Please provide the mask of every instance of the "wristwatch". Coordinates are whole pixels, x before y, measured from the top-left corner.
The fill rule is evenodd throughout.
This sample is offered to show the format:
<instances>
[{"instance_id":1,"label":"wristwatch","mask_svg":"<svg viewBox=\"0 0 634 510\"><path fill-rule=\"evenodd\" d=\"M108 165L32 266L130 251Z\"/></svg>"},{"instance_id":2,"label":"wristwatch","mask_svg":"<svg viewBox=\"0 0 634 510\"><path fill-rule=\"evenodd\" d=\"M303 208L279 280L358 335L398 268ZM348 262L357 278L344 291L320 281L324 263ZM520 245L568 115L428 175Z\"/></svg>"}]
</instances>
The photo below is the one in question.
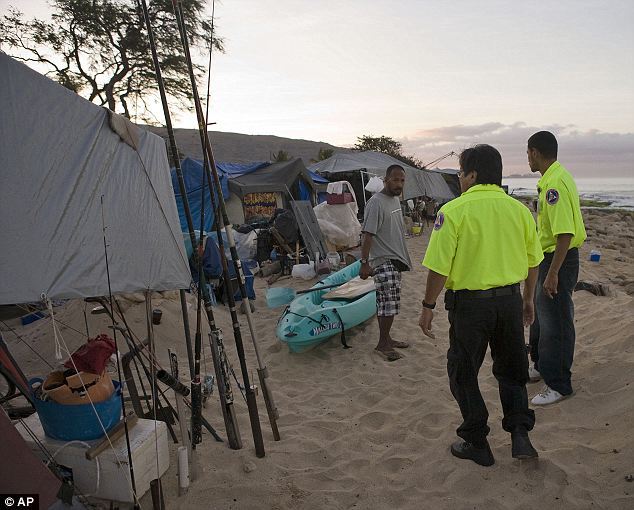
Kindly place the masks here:
<instances>
[{"instance_id":1,"label":"wristwatch","mask_svg":"<svg viewBox=\"0 0 634 510\"><path fill-rule=\"evenodd\" d=\"M369 263L368 262L368 259L366 258L361 258L360 261L362 265L365 264Z\"/></svg>"},{"instance_id":2,"label":"wristwatch","mask_svg":"<svg viewBox=\"0 0 634 510\"><path fill-rule=\"evenodd\" d=\"M422 306L425 308L431 309L431 310L435 309L436 305L436 303L431 304L427 303L423 300L422 302Z\"/></svg>"}]
</instances>

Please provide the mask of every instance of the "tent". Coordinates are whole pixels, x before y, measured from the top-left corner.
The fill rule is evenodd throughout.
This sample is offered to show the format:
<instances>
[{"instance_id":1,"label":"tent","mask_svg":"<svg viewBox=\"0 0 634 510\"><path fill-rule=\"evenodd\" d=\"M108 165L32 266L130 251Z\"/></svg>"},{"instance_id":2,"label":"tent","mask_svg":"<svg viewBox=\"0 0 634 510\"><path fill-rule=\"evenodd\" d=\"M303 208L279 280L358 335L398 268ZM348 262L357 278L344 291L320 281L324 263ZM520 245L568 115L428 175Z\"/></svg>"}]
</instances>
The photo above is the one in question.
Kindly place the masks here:
<instances>
[{"instance_id":1,"label":"tent","mask_svg":"<svg viewBox=\"0 0 634 510\"><path fill-rule=\"evenodd\" d=\"M312 179L314 188L317 195L317 203L321 203L327 200L327 186L330 181L322 176L316 173L309 170L309 174Z\"/></svg>"},{"instance_id":2,"label":"tent","mask_svg":"<svg viewBox=\"0 0 634 510\"><path fill-rule=\"evenodd\" d=\"M242 199L248 194L253 193L278 192L289 194L295 199L302 200L310 199L309 194L313 188L312 179L307 169L299 157L289 161L274 163L253 172L229 178L229 190Z\"/></svg>"},{"instance_id":3,"label":"tent","mask_svg":"<svg viewBox=\"0 0 634 510\"><path fill-rule=\"evenodd\" d=\"M78 298L107 295L109 290L104 248L104 226L107 246L111 288L113 293L188 288L191 279L172 190L165 146L160 137L141 130L115 116L111 123L124 125L120 133L130 135L127 143L112 129L109 112L0 52L0 209L0 232L5 248L0 253L0 304L40 301L42 295L52 298Z\"/></svg>"},{"instance_id":4,"label":"tent","mask_svg":"<svg viewBox=\"0 0 634 510\"><path fill-rule=\"evenodd\" d=\"M0 304L32 302L48 298L81 298L128 292L188 289L191 279L172 189L165 146L161 138L139 129L128 121L92 103L0 52L0 227L3 248L0 252ZM56 481L46 479L36 469L41 463L27 461L24 445L15 433L8 437L7 420L2 416L2 437L12 444L10 455L21 460L11 463L11 479L39 480L41 484L15 485L12 489L39 493L46 508L54 497ZM0 364L17 364L6 356L1 356Z\"/></svg>"},{"instance_id":5,"label":"tent","mask_svg":"<svg viewBox=\"0 0 634 510\"><path fill-rule=\"evenodd\" d=\"M308 200L314 204L314 184L309 172L299 157L289 161L270 164L270 165L249 173L230 178L228 183L230 192L238 197L243 204L245 220L257 215L270 216L276 208L290 208L290 200Z\"/></svg>"},{"instance_id":6,"label":"tent","mask_svg":"<svg viewBox=\"0 0 634 510\"><path fill-rule=\"evenodd\" d=\"M362 189L371 175L384 176L387 168L393 164L397 164L405 168L406 178L403 194L403 200L417 197L428 196L439 202L447 202L455 197L440 174L414 168L386 154L372 151L344 153L339 152L327 159L310 166L310 171L329 177L330 181L339 174L354 174L356 183L351 181L358 199L363 196ZM344 180L352 180L348 178Z\"/></svg>"},{"instance_id":7,"label":"tent","mask_svg":"<svg viewBox=\"0 0 634 510\"><path fill-rule=\"evenodd\" d=\"M208 190L208 184L205 179L203 166L203 162L190 158L184 158L181 163L181 167L194 227L196 229L200 229L200 219L203 201L201 191L204 182ZM216 163L223 196L225 200L229 200L230 194L228 183L229 179L247 174L269 165L267 162L243 163ZM171 171L172 184L177 205L182 231L188 231L188 227L176 171L173 167ZM204 230L209 231L213 230L214 218L210 196L208 191L205 193L204 210ZM216 204L218 203L216 194Z\"/></svg>"}]
</instances>

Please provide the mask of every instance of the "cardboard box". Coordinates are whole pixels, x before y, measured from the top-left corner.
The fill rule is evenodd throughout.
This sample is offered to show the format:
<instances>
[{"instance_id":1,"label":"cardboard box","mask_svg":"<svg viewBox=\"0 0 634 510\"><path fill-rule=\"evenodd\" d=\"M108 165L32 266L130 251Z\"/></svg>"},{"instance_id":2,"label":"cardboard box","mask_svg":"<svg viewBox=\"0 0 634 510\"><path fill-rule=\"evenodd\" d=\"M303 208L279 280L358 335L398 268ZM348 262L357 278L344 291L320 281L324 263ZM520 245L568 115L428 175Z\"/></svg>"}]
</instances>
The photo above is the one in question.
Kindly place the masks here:
<instances>
[{"instance_id":1,"label":"cardboard box","mask_svg":"<svg viewBox=\"0 0 634 510\"><path fill-rule=\"evenodd\" d=\"M26 425L58 463L72 470L75 485L82 494L106 500L130 504L134 502L129 471L129 459L126 447L125 434L113 444L114 449L110 447L92 460L86 460L85 455L87 447L78 443L61 441L45 437L37 412L24 420ZM139 500L149 489L151 480L158 478L166 472L169 466L169 453L167 427L164 422L145 419L138 419L137 423L130 430L130 442L137 494ZM17 423L16 428L34 452L44 461L48 460L32 437L21 423ZM91 446L98 444L101 439L84 442ZM97 458L99 462L99 487L97 490Z\"/></svg>"}]
</instances>

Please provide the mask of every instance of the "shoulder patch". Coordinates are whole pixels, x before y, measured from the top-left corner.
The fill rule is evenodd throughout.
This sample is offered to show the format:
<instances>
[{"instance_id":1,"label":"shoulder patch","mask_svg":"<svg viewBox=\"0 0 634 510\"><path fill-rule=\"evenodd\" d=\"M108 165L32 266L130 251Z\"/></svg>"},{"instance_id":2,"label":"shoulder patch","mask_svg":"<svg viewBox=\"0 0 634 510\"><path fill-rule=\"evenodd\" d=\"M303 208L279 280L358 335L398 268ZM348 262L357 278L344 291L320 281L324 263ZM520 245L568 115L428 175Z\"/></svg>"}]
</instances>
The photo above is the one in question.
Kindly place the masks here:
<instances>
[{"instance_id":1,"label":"shoulder patch","mask_svg":"<svg viewBox=\"0 0 634 510\"><path fill-rule=\"evenodd\" d=\"M445 218L443 212L439 212L436 218L434 225L434 230L440 230L442 227L444 223Z\"/></svg>"},{"instance_id":2,"label":"shoulder patch","mask_svg":"<svg viewBox=\"0 0 634 510\"><path fill-rule=\"evenodd\" d=\"M546 202L550 205L554 205L558 202L559 198L559 194L557 190L553 188L549 188L551 189L548 189L545 196L546 200Z\"/></svg>"}]
</instances>

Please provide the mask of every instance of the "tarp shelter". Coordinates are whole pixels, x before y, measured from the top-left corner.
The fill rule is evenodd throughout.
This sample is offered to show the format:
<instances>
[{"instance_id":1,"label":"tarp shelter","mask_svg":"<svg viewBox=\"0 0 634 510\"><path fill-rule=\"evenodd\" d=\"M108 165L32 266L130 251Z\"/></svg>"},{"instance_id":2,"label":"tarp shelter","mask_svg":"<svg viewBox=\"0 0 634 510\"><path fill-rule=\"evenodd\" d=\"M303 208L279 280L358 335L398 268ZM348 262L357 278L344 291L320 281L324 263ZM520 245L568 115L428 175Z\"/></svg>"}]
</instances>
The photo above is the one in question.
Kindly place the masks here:
<instances>
[{"instance_id":1,"label":"tarp shelter","mask_svg":"<svg viewBox=\"0 0 634 510\"><path fill-rule=\"evenodd\" d=\"M354 183L348 178L344 179L351 182L362 208L362 187L372 175L384 176L387 168L393 164L397 164L405 168L406 178L403 194L403 200L417 197L426 196L433 198L438 202L447 202L455 197L440 174L414 168L401 162L395 158L386 154L372 151L363 151L347 153L335 153L332 157L309 166L310 171L326 176L332 181L340 174L354 174L358 176Z\"/></svg>"},{"instance_id":2,"label":"tarp shelter","mask_svg":"<svg viewBox=\"0 0 634 510\"><path fill-rule=\"evenodd\" d=\"M326 188L327 190L327 185L330 181L322 176L316 173L309 170L309 173L312 179L316 194L317 194L317 203L325 202L327 198Z\"/></svg>"},{"instance_id":3,"label":"tarp shelter","mask_svg":"<svg viewBox=\"0 0 634 510\"><path fill-rule=\"evenodd\" d=\"M212 207L208 184L204 174L203 162L190 158L184 158L181 163L181 167L194 227L196 229L200 229L200 219L203 202L204 204L204 230L209 231L213 230L214 218L214 212ZM230 197L229 187L228 183L229 179L247 174L269 165L266 161L242 164L236 163L216 163L223 196L228 201ZM182 231L188 231L188 227L176 171L173 167L171 171L172 184L177 205ZM201 191L204 183L206 190L204 203ZM218 198L216 193L215 200L218 205Z\"/></svg>"},{"instance_id":4,"label":"tarp shelter","mask_svg":"<svg viewBox=\"0 0 634 510\"><path fill-rule=\"evenodd\" d=\"M461 194L460 184L458 176L459 170L455 169L447 168L443 169L437 168L432 169L427 169L431 172L441 174L447 183L451 191L457 196Z\"/></svg>"},{"instance_id":5,"label":"tarp shelter","mask_svg":"<svg viewBox=\"0 0 634 510\"><path fill-rule=\"evenodd\" d=\"M245 209L244 213L246 218L259 212L266 216L271 214L271 210L277 207L290 208L290 200L307 200L314 204L314 185L309 172L300 158L296 158L290 161L275 163L247 174L229 178L229 190L242 201ZM258 196L264 197L264 201L259 201Z\"/></svg>"},{"instance_id":6,"label":"tarp shelter","mask_svg":"<svg viewBox=\"0 0 634 510\"><path fill-rule=\"evenodd\" d=\"M104 225L112 293L188 288L191 279L172 189L164 140L114 116L112 122L122 124L128 136L128 144L112 129L109 112L0 52L0 224L3 248L0 252L0 304L40 301L42 295L52 298L78 298L107 295L109 291L104 248Z\"/></svg>"}]
</instances>

